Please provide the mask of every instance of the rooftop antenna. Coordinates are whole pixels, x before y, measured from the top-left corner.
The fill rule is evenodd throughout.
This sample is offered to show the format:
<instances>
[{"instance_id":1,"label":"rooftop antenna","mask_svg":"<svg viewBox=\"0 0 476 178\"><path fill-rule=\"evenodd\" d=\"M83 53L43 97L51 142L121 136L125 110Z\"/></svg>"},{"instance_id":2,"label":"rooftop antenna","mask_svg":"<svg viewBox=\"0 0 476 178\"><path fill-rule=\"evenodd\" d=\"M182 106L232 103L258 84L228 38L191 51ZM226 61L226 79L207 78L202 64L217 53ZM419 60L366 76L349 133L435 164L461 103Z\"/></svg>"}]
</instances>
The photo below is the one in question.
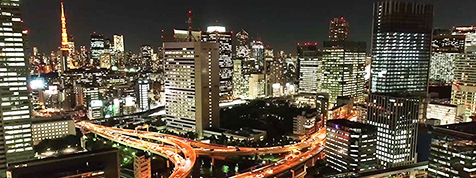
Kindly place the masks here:
<instances>
[{"instance_id":1,"label":"rooftop antenna","mask_svg":"<svg viewBox=\"0 0 476 178\"><path fill-rule=\"evenodd\" d=\"M192 32L192 21L193 15L191 10L189 10L188 13L188 40L189 42L194 41L195 41L197 40L193 37Z\"/></svg>"}]
</instances>

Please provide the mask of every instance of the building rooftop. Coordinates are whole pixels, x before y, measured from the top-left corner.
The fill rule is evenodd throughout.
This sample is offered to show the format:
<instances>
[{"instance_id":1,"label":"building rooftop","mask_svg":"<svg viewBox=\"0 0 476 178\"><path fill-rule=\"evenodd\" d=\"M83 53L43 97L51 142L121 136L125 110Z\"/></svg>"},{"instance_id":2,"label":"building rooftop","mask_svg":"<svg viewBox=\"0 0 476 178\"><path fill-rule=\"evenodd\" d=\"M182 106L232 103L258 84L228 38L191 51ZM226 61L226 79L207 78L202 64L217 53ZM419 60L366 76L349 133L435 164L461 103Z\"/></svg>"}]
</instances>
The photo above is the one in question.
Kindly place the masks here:
<instances>
[{"instance_id":1,"label":"building rooftop","mask_svg":"<svg viewBox=\"0 0 476 178\"><path fill-rule=\"evenodd\" d=\"M336 119L332 120L328 120L327 122L327 125L333 124L334 125L346 127L351 128L360 128L371 129L375 129L375 127L370 125L361 123L348 120L344 119Z\"/></svg>"},{"instance_id":2,"label":"building rooftop","mask_svg":"<svg viewBox=\"0 0 476 178\"><path fill-rule=\"evenodd\" d=\"M474 138L476 138L476 122L465 122L467 123L462 123L446 125L433 127L433 130L438 131L444 131L451 132L457 134L462 134L469 135Z\"/></svg>"}]
</instances>

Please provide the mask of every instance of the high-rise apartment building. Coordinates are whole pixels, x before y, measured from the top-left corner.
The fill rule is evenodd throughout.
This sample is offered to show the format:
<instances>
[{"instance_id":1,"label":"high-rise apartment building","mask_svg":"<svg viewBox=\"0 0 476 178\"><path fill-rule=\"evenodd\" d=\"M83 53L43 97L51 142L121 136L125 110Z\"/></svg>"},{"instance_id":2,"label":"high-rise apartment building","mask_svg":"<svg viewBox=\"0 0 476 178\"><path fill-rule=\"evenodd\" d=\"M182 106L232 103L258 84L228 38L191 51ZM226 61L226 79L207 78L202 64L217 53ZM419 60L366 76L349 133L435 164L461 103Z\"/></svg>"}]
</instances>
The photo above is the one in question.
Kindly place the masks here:
<instances>
[{"instance_id":1,"label":"high-rise apartment building","mask_svg":"<svg viewBox=\"0 0 476 178\"><path fill-rule=\"evenodd\" d=\"M297 49L298 53L299 89L299 93L304 94L315 94L319 92L320 88L321 73L322 69L322 63L321 59L322 54L316 43L312 43L298 44Z\"/></svg>"},{"instance_id":2,"label":"high-rise apartment building","mask_svg":"<svg viewBox=\"0 0 476 178\"><path fill-rule=\"evenodd\" d=\"M329 93L329 104L333 107L337 107L337 96L345 96L352 97L356 103L364 103L364 90L365 78L364 80L365 70L366 44L365 42L338 41L332 42L324 42L324 46L322 58L322 65L321 92L325 93Z\"/></svg>"},{"instance_id":3,"label":"high-rise apartment building","mask_svg":"<svg viewBox=\"0 0 476 178\"><path fill-rule=\"evenodd\" d=\"M202 36L201 41L206 42L219 43L219 55L220 77L220 99L229 99L233 94L233 71L232 48L232 32L227 32L225 27L219 26L208 26L206 32L202 32Z\"/></svg>"},{"instance_id":4,"label":"high-rise apartment building","mask_svg":"<svg viewBox=\"0 0 476 178\"><path fill-rule=\"evenodd\" d=\"M428 177L431 178L469 177L476 177L475 151L476 149L476 133L474 128L476 128L476 122L470 122L468 123L464 123L440 126L431 127L430 131L432 138L430 148L430 155L428 167Z\"/></svg>"},{"instance_id":5,"label":"high-rise apartment building","mask_svg":"<svg viewBox=\"0 0 476 178\"><path fill-rule=\"evenodd\" d=\"M2 35L0 38L0 69L0 117L1 121L0 140L1 147L0 148L0 176L4 178L7 166L15 162L22 161L33 158L34 154L32 146L31 114L30 107L29 92L27 88L29 76L28 64L28 60L25 56L25 44L27 32L23 28L23 22L21 17L20 4L19 0L1 0L0 7L1 14L0 19L3 27L0 31Z\"/></svg>"},{"instance_id":6,"label":"high-rise apartment building","mask_svg":"<svg viewBox=\"0 0 476 178\"><path fill-rule=\"evenodd\" d=\"M377 128L374 126L351 121L344 119L336 119L327 121L326 144L325 152L326 154L326 159L330 167L340 172L347 172L358 173L375 170L377 167L376 151L377 139Z\"/></svg>"},{"instance_id":7,"label":"high-rise apartment building","mask_svg":"<svg viewBox=\"0 0 476 178\"><path fill-rule=\"evenodd\" d=\"M416 163L417 122L424 121L426 110L426 98L428 83L431 39L433 24L433 6L428 4L393 1L383 1L374 4L373 21L373 30L370 93L368 107L368 123L377 126L377 156L380 168L388 168Z\"/></svg>"},{"instance_id":8,"label":"high-rise apartment building","mask_svg":"<svg viewBox=\"0 0 476 178\"><path fill-rule=\"evenodd\" d=\"M329 41L344 41L348 39L349 33L349 25L347 21L342 17L340 18L335 18L330 21L329 36Z\"/></svg>"},{"instance_id":9,"label":"high-rise apartment building","mask_svg":"<svg viewBox=\"0 0 476 178\"><path fill-rule=\"evenodd\" d=\"M167 127L180 131L188 131L197 132L202 136L204 128L219 127L219 61L219 46L217 43L195 42L165 42L163 45L164 49L165 67L165 73L166 123Z\"/></svg>"}]
</instances>

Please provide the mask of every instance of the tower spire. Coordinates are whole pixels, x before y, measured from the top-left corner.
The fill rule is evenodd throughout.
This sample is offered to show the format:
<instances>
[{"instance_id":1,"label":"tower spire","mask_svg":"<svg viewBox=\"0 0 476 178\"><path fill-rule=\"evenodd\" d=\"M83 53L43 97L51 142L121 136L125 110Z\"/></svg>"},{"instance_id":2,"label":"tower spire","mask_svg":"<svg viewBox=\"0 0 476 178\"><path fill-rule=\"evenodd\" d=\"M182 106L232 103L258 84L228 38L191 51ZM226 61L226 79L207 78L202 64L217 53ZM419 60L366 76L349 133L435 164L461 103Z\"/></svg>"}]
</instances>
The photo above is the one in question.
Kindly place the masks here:
<instances>
[{"instance_id":1,"label":"tower spire","mask_svg":"<svg viewBox=\"0 0 476 178\"><path fill-rule=\"evenodd\" d=\"M66 25L66 20L64 12L63 2L61 2L61 15L62 31L62 35L61 50L65 51L69 50L68 38L67 34Z\"/></svg>"}]
</instances>

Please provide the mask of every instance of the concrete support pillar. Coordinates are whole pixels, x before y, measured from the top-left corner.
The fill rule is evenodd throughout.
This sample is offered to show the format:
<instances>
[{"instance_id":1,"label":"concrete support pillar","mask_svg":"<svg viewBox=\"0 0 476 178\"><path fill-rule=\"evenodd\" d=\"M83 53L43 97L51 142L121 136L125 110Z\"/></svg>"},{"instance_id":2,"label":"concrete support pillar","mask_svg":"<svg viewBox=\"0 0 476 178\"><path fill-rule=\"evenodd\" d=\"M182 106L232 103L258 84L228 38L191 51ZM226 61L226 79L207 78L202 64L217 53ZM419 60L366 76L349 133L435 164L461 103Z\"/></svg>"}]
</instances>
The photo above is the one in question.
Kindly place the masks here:
<instances>
[{"instance_id":1,"label":"concrete support pillar","mask_svg":"<svg viewBox=\"0 0 476 178\"><path fill-rule=\"evenodd\" d=\"M215 159L212 155L211 160L212 158L212 166L215 166Z\"/></svg>"},{"instance_id":2,"label":"concrete support pillar","mask_svg":"<svg viewBox=\"0 0 476 178\"><path fill-rule=\"evenodd\" d=\"M295 178L295 171L294 170L290 170L292 174L292 178Z\"/></svg>"}]
</instances>

